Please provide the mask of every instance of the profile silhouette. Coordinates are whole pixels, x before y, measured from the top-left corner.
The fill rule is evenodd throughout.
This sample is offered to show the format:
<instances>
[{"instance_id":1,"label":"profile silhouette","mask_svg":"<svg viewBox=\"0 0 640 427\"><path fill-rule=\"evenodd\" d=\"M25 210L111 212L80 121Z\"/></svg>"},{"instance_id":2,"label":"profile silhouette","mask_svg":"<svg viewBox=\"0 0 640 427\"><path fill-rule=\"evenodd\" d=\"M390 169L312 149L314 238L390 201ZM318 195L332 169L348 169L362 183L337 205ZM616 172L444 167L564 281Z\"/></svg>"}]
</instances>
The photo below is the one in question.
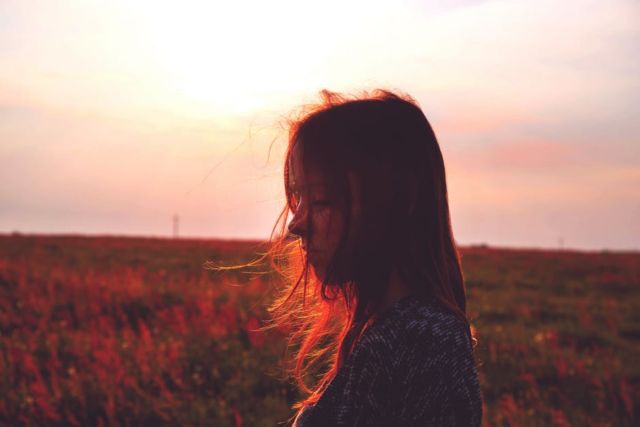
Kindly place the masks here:
<instances>
[{"instance_id":1,"label":"profile silhouette","mask_svg":"<svg viewBox=\"0 0 640 427\"><path fill-rule=\"evenodd\" d=\"M425 115L412 97L379 90L353 98L326 91L321 92L324 101L291 122L285 161L284 182L287 204L279 219L281 233L271 252L276 259L286 260L290 279L270 308L274 323L292 329L291 343L296 345L293 374L306 397L293 407L298 410L293 425L297 427L339 425L481 425L482 401L473 354L475 343L466 314L465 287L459 257L451 226L443 158L435 135ZM308 387L304 380L314 368L321 371L319 382Z\"/></svg>"}]
</instances>

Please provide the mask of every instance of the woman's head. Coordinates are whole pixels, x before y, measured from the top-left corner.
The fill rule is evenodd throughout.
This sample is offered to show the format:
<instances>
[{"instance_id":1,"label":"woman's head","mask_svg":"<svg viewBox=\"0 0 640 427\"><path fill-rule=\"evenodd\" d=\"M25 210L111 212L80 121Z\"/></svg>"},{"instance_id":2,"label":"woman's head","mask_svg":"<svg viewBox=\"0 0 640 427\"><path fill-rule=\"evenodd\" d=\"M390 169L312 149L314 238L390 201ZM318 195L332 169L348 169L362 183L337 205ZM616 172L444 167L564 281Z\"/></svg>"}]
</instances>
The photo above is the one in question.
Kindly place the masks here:
<instances>
[{"instance_id":1,"label":"woman's head","mask_svg":"<svg viewBox=\"0 0 640 427\"><path fill-rule=\"evenodd\" d=\"M347 357L367 323L382 306L391 274L400 277L415 296L440 303L466 321L466 304L463 278L458 253L451 229L443 158L435 135L423 112L412 98L381 90L356 98L348 98L326 91L321 92L325 101L291 122L284 172L287 205L281 216L281 238L274 247L284 249L297 275L269 309L276 314L274 323L293 329L292 341L300 341L294 374L302 388L313 393L300 404L313 403ZM303 363L315 349L307 367L323 355L330 354L334 362L313 392L302 381ZM283 244L296 236L298 242ZM333 343L325 344L328 336L333 338ZM289 213L294 215L286 228ZM324 341L324 348L316 349Z\"/></svg>"},{"instance_id":2,"label":"woman's head","mask_svg":"<svg viewBox=\"0 0 640 427\"><path fill-rule=\"evenodd\" d=\"M444 166L442 156L432 128L421 110L412 99L379 90L372 96L350 100L325 92L325 104L293 123L291 127L285 169L285 186L289 208L293 216L288 230L301 239L310 265L324 286L342 289L350 287L356 298L375 304L383 295L391 270L396 270L419 295L433 296L426 277L418 278L419 273L427 273L436 253L446 252L453 262L456 256L450 229Z\"/></svg>"}]
</instances>

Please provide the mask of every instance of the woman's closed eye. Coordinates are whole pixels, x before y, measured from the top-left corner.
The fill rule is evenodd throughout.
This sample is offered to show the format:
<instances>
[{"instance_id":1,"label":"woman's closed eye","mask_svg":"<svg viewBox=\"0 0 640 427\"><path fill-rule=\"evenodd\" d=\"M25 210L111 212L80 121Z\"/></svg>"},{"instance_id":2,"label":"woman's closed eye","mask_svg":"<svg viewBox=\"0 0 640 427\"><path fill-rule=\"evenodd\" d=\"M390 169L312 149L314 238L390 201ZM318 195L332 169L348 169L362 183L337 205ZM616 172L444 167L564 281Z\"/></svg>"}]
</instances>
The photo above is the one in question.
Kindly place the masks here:
<instances>
[{"instance_id":1,"label":"woman's closed eye","mask_svg":"<svg viewBox=\"0 0 640 427\"><path fill-rule=\"evenodd\" d=\"M327 199L319 199L311 202L311 206L313 207L322 208L331 206L331 201Z\"/></svg>"}]
</instances>

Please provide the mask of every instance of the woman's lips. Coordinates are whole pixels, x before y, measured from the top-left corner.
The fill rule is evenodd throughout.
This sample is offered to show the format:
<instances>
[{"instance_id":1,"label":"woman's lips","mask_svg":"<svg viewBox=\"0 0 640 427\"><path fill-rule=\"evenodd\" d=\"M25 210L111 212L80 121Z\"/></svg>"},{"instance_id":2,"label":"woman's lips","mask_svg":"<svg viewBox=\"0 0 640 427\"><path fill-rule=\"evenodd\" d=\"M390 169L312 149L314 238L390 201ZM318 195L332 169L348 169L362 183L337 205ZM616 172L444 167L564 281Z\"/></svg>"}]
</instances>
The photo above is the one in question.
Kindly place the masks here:
<instances>
[{"instance_id":1,"label":"woman's lips","mask_svg":"<svg viewBox=\"0 0 640 427\"><path fill-rule=\"evenodd\" d=\"M313 248L309 248L307 242L301 242L300 245L301 248L305 253L307 257L315 256L315 255L318 251Z\"/></svg>"},{"instance_id":2,"label":"woman's lips","mask_svg":"<svg viewBox=\"0 0 640 427\"><path fill-rule=\"evenodd\" d=\"M315 252L314 250L310 248L305 244L301 244L301 247L303 251L304 251L307 256L308 257L314 254Z\"/></svg>"}]
</instances>

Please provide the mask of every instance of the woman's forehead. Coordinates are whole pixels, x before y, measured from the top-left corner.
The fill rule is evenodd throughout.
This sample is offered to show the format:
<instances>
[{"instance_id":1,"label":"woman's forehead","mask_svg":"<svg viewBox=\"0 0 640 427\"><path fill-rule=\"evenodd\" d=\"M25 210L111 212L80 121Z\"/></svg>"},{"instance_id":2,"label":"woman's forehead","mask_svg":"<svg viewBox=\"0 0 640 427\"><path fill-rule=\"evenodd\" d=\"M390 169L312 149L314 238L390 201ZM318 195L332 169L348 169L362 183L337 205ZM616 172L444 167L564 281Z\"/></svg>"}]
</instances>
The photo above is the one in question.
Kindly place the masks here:
<instances>
[{"instance_id":1,"label":"woman's forehead","mask_svg":"<svg viewBox=\"0 0 640 427\"><path fill-rule=\"evenodd\" d=\"M288 160L289 164L288 166L289 170L288 176L290 188L295 191L322 189L327 187L328 183L326 175L317 167L309 162L305 165L302 154L301 144L295 144L290 155Z\"/></svg>"},{"instance_id":2,"label":"woman's forehead","mask_svg":"<svg viewBox=\"0 0 640 427\"><path fill-rule=\"evenodd\" d=\"M293 192L325 190L329 185L322 175L309 171L303 171L304 173L293 172L289 174L289 186Z\"/></svg>"}]
</instances>

